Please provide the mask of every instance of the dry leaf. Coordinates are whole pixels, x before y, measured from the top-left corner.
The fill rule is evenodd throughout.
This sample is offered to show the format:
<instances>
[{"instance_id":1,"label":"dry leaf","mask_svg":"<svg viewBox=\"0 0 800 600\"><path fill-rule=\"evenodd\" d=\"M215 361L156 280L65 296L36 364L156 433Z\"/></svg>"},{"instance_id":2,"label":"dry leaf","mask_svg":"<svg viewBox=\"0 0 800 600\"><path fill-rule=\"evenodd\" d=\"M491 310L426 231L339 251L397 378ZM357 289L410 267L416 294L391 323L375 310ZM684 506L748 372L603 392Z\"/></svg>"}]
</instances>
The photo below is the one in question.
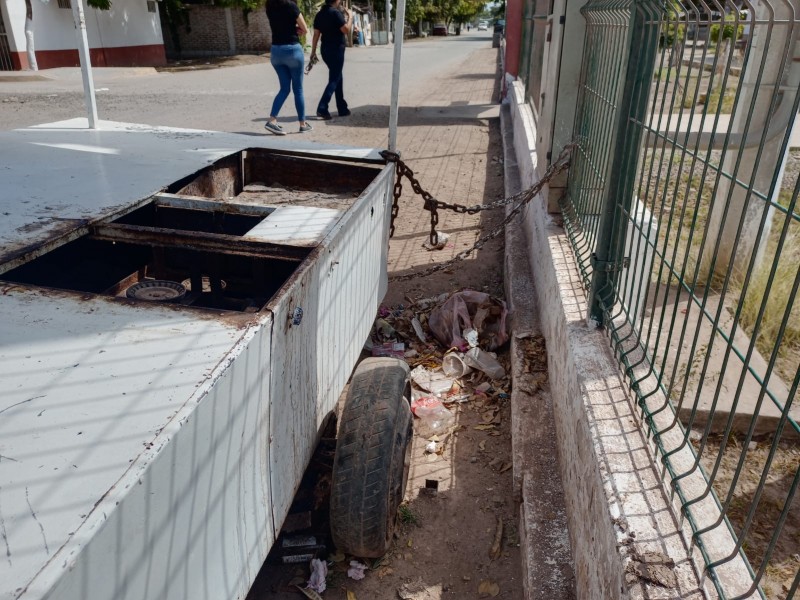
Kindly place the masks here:
<instances>
[{"instance_id":1,"label":"dry leaf","mask_svg":"<svg viewBox=\"0 0 800 600\"><path fill-rule=\"evenodd\" d=\"M477 425L473 427L473 429L478 430L484 431L491 430L495 428L495 424L480 424L482 425Z\"/></svg>"},{"instance_id":2,"label":"dry leaf","mask_svg":"<svg viewBox=\"0 0 800 600\"><path fill-rule=\"evenodd\" d=\"M499 595L500 589L498 584L490 580L482 580L479 584L478 591L481 596L487 596L495 597Z\"/></svg>"},{"instance_id":3,"label":"dry leaf","mask_svg":"<svg viewBox=\"0 0 800 600\"><path fill-rule=\"evenodd\" d=\"M512 468L512 464L510 463L505 463L502 467L499 472L502 473L506 472L507 471Z\"/></svg>"},{"instance_id":4,"label":"dry leaf","mask_svg":"<svg viewBox=\"0 0 800 600\"><path fill-rule=\"evenodd\" d=\"M482 414L481 418L484 423L491 423L495 418L495 413L491 411L489 411L483 414Z\"/></svg>"},{"instance_id":5,"label":"dry leaf","mask_svg":"<svg viewBox=\"0 0 800 600\"><path fill-rule=\"evenodd\" d=\"M349 590L345 590L346 592L346 600L357 600L355 593Z\"/></svg>"},{"instance_id":6,"label":"dry leaf","mask_svg":"<svg viewBox=\"0 0 800 600\"><path fill-rule=\"evenodd\" d=\"M496 529L494 539L491 547L489 551L489 558L493 560L498 559L501 553L501 549L503 530L503 523L502 519L498 515Z\"/></svg>"},{"instance_id":7,"label":"dry leaf","mask_svg":"<svg viewBox=\"0 0 800 600\"><path fill-rule=\"evenodd\" d=\"M381 580L382 579L387 576L393 574L394 570L390 567L386 566L381 568L378 572L378 576Z\"/></svg>"},{"instance_id":8,"label":"dry leaf","mask_svg":"<svg viewBox=\"0 0 800 600\"><path fill-rule=\"evenodd\" d=\"M478 443L480 450L485 451L485 448L486 440L482 440L479 444Z\"/></svg>"},{"instance_id":9,"label":"dry leaf","mask_svg":"<svg viewBox=\"0 0 800 600\"><path fill-rule=\"evenodd\" d=\"M310 600L324 600L315 590L309 588L305 588L297 585L294 586Z\"/></svg>"},{"instance_id":10,"label":"dry leaf","mask_svg":"<svg viewBox=\"0 0 800 600\"><path fill-rule=\"evenodd\" d=\"M341 552L337 552L336 554L330 555L329 554L328 560L335 563L339 563L344 561L345 559L345 554Z\"/></svg>"},{"instance_id":11,"label":"dry leaf","mask_svg":"<svg viewBox=\"0 0 800 600\"><path fill-rule=\"evenodd\" d=\"M407 547L411 548L412 546L413 548L413 542L412 538L409 538L407 542Z\"/></svg>"}]
</instances>

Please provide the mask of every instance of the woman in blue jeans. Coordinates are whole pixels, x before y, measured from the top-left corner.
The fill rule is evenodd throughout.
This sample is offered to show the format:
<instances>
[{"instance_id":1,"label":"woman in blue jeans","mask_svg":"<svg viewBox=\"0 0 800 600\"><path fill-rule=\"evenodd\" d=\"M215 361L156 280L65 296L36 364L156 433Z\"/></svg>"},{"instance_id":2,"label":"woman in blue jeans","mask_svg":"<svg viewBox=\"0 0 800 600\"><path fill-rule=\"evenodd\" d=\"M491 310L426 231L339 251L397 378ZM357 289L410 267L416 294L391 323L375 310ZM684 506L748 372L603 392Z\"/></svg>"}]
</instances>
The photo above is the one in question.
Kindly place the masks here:
<instances>
[{"instance_id":1,"label":"woman in blue jeans","mask_svg":"<svg viewBox=\"0 0 800 600\"><path fill-rule=\"evenodd\" d=\"M278 76L280 84L280 89L274 100L269 118L265 126L266 130L277 135L287 134L277 122L277 116L291 89L293 89L295 104L301 133L312 130L311 125L306 121L302 82L303 84L304 56L299 37L306 34L307 26L297 5L291 0L267 0L266 10L272 32L272 41L270 61Z\"/></svg>"}]
</instances>

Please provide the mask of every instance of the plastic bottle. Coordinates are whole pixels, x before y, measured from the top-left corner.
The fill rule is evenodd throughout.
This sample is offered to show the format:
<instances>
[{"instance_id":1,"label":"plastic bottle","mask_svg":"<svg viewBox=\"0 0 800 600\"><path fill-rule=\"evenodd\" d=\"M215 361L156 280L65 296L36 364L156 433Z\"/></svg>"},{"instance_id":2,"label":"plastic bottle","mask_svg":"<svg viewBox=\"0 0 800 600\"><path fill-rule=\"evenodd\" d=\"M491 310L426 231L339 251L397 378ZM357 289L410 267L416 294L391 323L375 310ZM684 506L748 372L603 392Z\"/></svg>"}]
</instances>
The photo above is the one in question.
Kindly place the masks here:
<instances>
[{"instance_id":1,"label":"plastic bottle","mask_svg":"<svg viewBox=\"0 0 800 600\"><path fill-rule=\"evenodd\" d=\"M505 371L502 365L490 354L477 347L466 352L463 359L464 363L487 374L492 380L502 379L505 375Z\"/></svg>"},{"instance_id":2,"label":"plastic bottle","mask_svg":"<svg viewBox=\"0 0 800 600\"><path fill-rule=\"evenodd\" d=\"M411 405L412 411L418 418L415 428L418 434L427 440L435 435L442 437L450 432L455 424L455 415L443 405L438 398L430 396L414 400Z\"/></svg>"}]
</instances>

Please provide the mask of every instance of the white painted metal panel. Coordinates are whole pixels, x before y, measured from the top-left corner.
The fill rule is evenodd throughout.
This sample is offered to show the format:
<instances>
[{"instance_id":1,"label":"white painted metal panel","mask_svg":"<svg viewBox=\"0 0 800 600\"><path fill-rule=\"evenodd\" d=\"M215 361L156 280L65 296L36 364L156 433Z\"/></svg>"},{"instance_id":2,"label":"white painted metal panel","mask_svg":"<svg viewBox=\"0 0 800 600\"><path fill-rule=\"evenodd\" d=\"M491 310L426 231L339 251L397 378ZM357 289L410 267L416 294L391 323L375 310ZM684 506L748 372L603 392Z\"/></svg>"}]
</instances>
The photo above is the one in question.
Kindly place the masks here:
<instances>
[{"instance_id":1,"label":"white painted metal panel","mask_svg":"<svg viewBox=\"0 0 800 600\"><path fill-rule=\"evenodd\" d=\"M0 598L227 598L235 595L206 594L242 585L241 570L256 571L272 541L267 470L268 401L269 320L250 331L212 316L155 306L139 307L97 297L30 291L3 285L0 306L0 379L4 388L0 404L0 552Z\"/></svg>"},{"instance_id":2,"label":"white painted metal panel","mask_svg":"<svg viewBox=\"0 0 800 600\"><path fill-rule=\"evenodd\" d=\"M288 511L298 483L312 454L323 419L334 409L336 402L358 359L387 286L386 267L393 170L389 165L382 172L333 229L312 255L304 270L298 274L288 293L282 296L270 307L274 314L273 348L271 366L271 476L273 496L273 518L277 534ZM302 322L293 324L296 307L302 309Z\"/></svg>"},{"instance_id":3,"label":"white painted metal panel","mask_svg":"<svg viewBox=\"0 0 800 600\"><path fill-rule=\"evenodd\" d=\"M342 211L327 208L303 206L279 206L266 218L243 236L247 238L268 242L289 244L295 246L314 246L320 243L342 216Z\"/></svg>"}]
</instances>

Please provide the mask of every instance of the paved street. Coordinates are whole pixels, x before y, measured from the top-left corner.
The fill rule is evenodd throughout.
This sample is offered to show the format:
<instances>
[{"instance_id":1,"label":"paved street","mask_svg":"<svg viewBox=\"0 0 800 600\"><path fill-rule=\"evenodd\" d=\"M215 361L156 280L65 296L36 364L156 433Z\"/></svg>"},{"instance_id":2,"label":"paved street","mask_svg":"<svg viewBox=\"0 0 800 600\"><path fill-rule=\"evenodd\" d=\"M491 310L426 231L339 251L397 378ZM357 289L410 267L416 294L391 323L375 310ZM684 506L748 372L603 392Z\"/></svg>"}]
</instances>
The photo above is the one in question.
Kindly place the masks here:
<instances>
[{"instance_id":1,"label":"paved street","mask_svg":"<svg viewBox=\"0 0 800 600\"><path fill-rule=\"evenodd\" d=\"M158 72L149 68L127 69L106 68L94 70L100 119L227 131L260 132L278 87L277 78L266 57L261 57L258 63L237 67L177 72ZM0 129L8 129L85 115L80 70L75 67L42 71L27 81L11 81L7 79L23 79L16 72L0 72ZM455 68L474 50L491 46L491 34L474 32L468 35L410 41L404 44L402 75L403 98L410 98L423 83L434 85ZM388 113L393 53L393 48L384 46L347 49L345 68L345 93L352 110ZM320 62L304 80L307 114L314 115L317 101L327 80L327 68ZM291 95L281 111L281 121L292 121L297 117Z\"/></svg>"}]
</instances>

